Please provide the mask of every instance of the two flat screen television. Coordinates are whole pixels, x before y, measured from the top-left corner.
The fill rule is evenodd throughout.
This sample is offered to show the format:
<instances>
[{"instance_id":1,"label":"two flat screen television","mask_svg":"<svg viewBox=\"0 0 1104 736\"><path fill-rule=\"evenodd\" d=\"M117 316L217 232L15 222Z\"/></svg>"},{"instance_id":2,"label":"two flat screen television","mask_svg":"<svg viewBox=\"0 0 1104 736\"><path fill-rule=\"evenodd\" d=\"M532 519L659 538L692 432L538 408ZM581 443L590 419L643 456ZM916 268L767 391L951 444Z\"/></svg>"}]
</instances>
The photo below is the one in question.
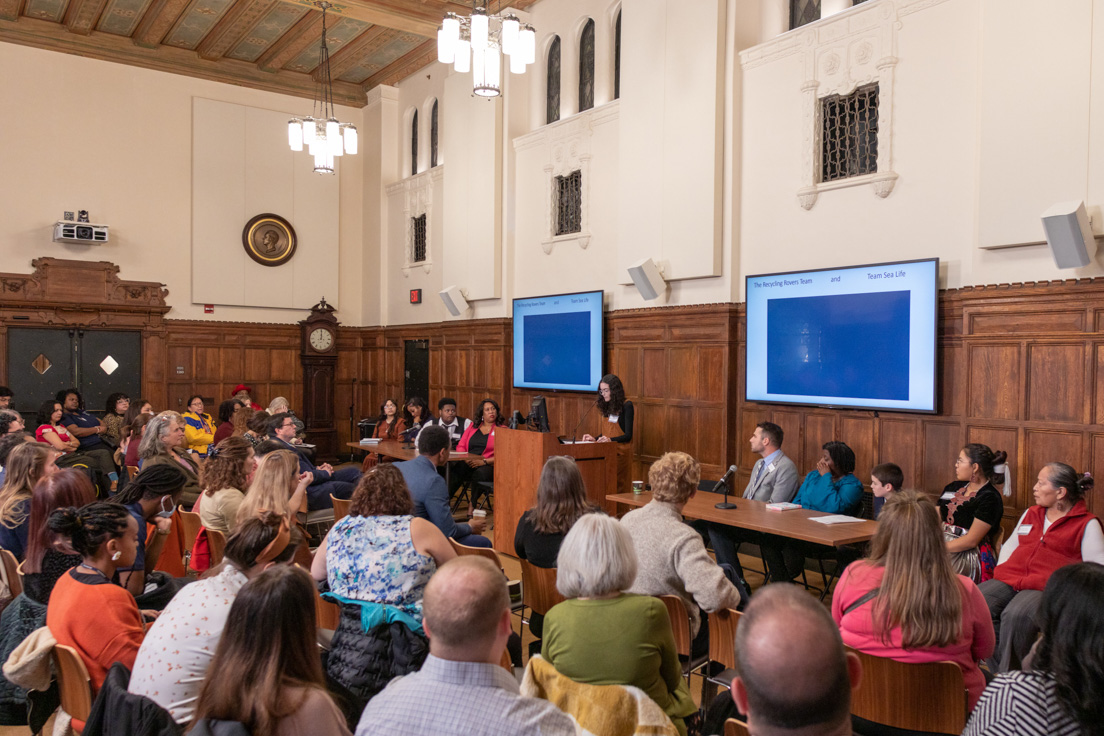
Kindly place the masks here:
<instances>
[{"instance_id":1,"label":"two flat screen television","mask_svg":"<svg viewBox=\"0 0 1104 736\"><path fill-rule=\"evenodd\" d=\"M750 276L746 277L747 331L746 397L749 401L897 411L936 412L936 361L938 258L883 264Z\"/></svg>"}]
</instances>

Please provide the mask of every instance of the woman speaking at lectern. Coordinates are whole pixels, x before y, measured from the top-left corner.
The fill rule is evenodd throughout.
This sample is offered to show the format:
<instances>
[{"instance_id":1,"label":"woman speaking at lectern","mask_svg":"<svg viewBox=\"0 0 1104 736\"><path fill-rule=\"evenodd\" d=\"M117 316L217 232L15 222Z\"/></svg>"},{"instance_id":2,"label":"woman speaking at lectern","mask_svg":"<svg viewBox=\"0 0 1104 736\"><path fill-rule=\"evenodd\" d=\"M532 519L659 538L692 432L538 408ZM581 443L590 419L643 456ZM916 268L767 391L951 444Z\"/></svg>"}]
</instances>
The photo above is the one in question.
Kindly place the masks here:
<instances>
[{"instance_id":1,"label":"woman speaking at lectern","mask_svg":"<svg viewBox=\"0 0 1104 736\"><path fill-rule=\"evenodd\" d=\"M611 426L597 437L587 434L583 436L583 441L631 443L633 436L634 410L633 403L625 398L625 393L621 380L615 374L608 374L602 377L599 387L596 405L599 411Z\"/></svg>"}]
</instances>

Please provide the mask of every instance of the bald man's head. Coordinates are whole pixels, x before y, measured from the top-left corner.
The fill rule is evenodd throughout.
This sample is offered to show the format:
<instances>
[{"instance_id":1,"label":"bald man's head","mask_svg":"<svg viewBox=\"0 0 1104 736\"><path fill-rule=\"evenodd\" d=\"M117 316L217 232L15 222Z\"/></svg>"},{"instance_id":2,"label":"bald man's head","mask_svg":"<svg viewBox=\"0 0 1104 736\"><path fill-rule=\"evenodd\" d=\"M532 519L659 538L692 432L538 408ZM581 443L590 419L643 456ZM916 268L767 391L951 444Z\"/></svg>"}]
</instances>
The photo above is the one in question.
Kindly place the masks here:
<instances>
[{"instance_id":1,"label":"bald man's head","mask_svg":"<svg viewBox=\"0 0 1104 736\"><path fill-rule=\"evenodd\" d=\"M431 650L436 655L440 649L465 649L491 646L495 641L503 612L509 610L509 596L503 572L485 558L473 556L459 556L441 566L428 583L423 598L423 617L431 642Z\"/></svg>"},{"instance_id":2,"label":"bald man's head","mask_svg":"<svg viewBox=\"0 0 1104 736\"><path fill-rule=\"evenodd\" d=\"M827 728L846 725L850 734L850 692L859 675L857 659L849 665L837 627L822 605L795 585L770 585L756 593L740 621L735 642L737 669L749 719L763 733L802 731L825 733Z\"/></svg>"}]
</instances>

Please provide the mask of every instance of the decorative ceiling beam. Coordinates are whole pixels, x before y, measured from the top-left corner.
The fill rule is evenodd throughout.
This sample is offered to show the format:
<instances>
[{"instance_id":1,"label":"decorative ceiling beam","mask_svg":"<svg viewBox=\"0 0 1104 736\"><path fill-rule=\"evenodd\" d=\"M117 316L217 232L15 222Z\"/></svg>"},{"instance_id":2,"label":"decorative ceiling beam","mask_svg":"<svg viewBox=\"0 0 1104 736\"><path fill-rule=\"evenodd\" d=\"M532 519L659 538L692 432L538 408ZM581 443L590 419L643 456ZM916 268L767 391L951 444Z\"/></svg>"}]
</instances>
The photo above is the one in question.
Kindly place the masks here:
<instances>
[{"instance_id":1,"label":"decorative ceiling beam","mask_svg":"<svg viewBox=\"0 0 1104 736\"><path fill-rule=\"evenodd\" d=\"M328 11L333 15L341 16L417 34L426 37L436 38L436 31L443 16L428 9L414 9L420 3L410 2L400 4L379 0L343 0L337 3ZM301 7L316 8L315 0L281 0Z\"/></svg>"},{"instance_id":2,"label":"decorative ceiling beam","mask_svg":"<svg viewBox=\"0 0 1104 736\"><path fill-rule=\"evenodd\" d=\"M284 65L294 58L310 45L321 37L322 15L320 11L315 10L307 13L289 29L258 58L257 65L261 70L272 72L281 70Z\"/></svg>"},{"instance_id":3,"label":"decorative ceiling beam","mask_svg":"<svg viewBox=\"0 0 1104 736\"><path fill-rule=\"evenodd\" d=\"M88 36L99 18L108 0L71 0L64 16L63 22L71 33Z\"/></svg>"},{"instance_id":4,"label":"decorative ceiling beam","mask_svg":"<svg viewBox=\"0 0 1104 736\"><path fill-rule=\"evenodd\" d=\"M258 21L276 4L279 0L239 0L233 4L211 31L203 38L196 51L202 59L217 60L244 38Z\"/></svg>"},{"instance_id":5,"label":"decorative ceiling beam","mask_svg":"<svg viewBox=\"0 0 1104 736\"><path fill-rule=\"evenodd\" d=\"M342 46L339 50L332 54L330 59L331 75L334 80L339 78L377 48L398 34L396 30L380 26L372 26L356 38ZM317 68L313 71L312 76L316 82L320 81L321 71Z\"/></svg>"},{"instance_id":6,"label":"decorative ceiling beam","mask_svg":"<svg viewBox=\"0 0 1104 736\"><path fill-rule=\"evenodd\" d=\"M0 0L0 19L4 20L15 21L19 19L22 11L23 0Z\"/></svg>"},{"instance_id":7,"label":"decorative ceiling beam","mask_svg":"<svg viewBox=\"0 0 1104 736\"><path fill-rule=\"evenodd\" d=\"M191 0L153 0L147 8L132 37L134 44L147 48L157 48L168 32L188 5Z\"/></svg>"},{"instance_id":8,"label":"decorative ceiling beam","mask_svg":"<svg viewBox=\"0 0 1104 736\"><path fill-rule=\"evenodd\" d=\"M393 85L437 60L437 43L435 39L425 42L371 76L360 85L366 91L380 85Z\"/></svg>"},{"instance_id":9,"label":"decorative ceiling beam","mask_svg":"<svg viewBox=\"0 0 1104 736\"><path fill-rule=\"evenodd\" d=\"M72 34L63 26L55 22L23 17L18 22L0 21L0 42L7 42L119 63L170 73L174 73L239 86L312 99L316 92L316 85L310 75L291 71L264 72L251 63L224 58L217 62L202 59L192 51L165 46L152 50L136 47L127 38L106 33L81 36ZM335 103L360 108L367 104L361 85L335 81L333 85Z\"/></svg>"}]
</instances>

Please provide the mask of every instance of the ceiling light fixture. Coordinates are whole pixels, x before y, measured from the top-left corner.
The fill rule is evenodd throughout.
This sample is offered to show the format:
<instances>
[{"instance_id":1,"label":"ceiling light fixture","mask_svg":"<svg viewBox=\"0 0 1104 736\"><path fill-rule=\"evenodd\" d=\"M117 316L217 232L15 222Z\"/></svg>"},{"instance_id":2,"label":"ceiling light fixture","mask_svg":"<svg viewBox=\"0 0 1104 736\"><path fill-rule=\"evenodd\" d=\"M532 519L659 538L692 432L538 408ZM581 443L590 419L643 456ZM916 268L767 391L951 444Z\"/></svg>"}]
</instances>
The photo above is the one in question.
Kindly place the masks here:
<instances>
[{"instance_id":1,"label":"ceiling light fixture","mask_svg":"<svg viewBox=\"0 0 1104 736\"><path fill-rule=\"evenodd\" d=\"M335 118L330 59L327 42L326 11L334 6L330 2L314 2L322 11L322 30L318 69L318 87L311 116L291 119L288 124L289 145L292 151L302 151L305 144L313 157L315 173L334 174L334 159L344 154L355 155L357 151L357 131L354 125L340 122Z\"/></svg>"},{"instance_id":2,"label":"ceiling light fixture","mask_svg":"<svg viewBox=\"0 0 1104 736\"><path fill-rule=\"evenodd\" d=\"M524 24L514 15L489 14L484 0L473 0L471 17L463 17L451 12L447 13L438 32L438 62L452 64L458 73L473 72L473 94L485 97L494 97L501 94L502 61L500 53L508 56L511 74L523 74L527 66L535 62L535 29L530 25Z\"/></svg>"}]
</instances>

